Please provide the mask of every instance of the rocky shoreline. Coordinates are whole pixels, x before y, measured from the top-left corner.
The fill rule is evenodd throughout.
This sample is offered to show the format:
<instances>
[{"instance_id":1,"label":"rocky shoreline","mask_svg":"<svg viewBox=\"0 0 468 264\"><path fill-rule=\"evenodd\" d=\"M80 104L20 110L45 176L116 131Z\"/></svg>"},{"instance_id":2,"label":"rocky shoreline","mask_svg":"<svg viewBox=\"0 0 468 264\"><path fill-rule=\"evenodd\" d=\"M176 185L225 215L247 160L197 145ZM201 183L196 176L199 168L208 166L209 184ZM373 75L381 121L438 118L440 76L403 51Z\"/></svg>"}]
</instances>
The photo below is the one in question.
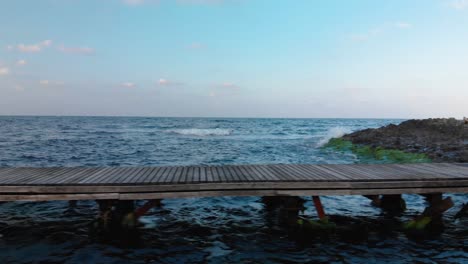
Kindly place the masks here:
<instances>
[{"instance_id":1,"label":"rocky shoreline","mask_svg":"<svg viewBox=\"0 0 468 264\"><path fill-rule=\"evenodd\" d=\"M465 121L452 118L448 119L442 119L407 120L398 125L391 124L387 126L375 129L367 129L344 135L342 139L357 145L362 145L374 148L393 149L409 153L420 154L424 154L434 162L468 162L468 125Z\"/></svg>"}]
</instances>

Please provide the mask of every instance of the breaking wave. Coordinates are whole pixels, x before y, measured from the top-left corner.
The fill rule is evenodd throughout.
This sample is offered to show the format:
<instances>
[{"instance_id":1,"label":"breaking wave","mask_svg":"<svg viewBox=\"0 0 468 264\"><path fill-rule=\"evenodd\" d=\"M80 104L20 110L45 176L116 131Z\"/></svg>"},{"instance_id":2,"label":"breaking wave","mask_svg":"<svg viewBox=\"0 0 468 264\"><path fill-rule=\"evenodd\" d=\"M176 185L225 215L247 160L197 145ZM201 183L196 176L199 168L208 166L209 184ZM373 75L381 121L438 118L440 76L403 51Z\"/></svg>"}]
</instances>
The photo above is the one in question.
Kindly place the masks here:
<instances>
[{"instance_id":1,"label":"breaking wave","mask_svg":"<svg viewBox=\"0 0 468 264\"><path fill-rule=\"evenodd\" d=\"M168 132L181 135L194 136L228 136L232 134L234 130L230 129L222 129L218 128L212 129L205 129L192 128L188 129L178 129L168 130Z\"/></svg>"},{"instance_id":2,"label":"breaking wave","mask_svg":"<svg viewBox=\"0 0 468 264\"><path fill-rule=\"evenodd\" d=\"M339 126L338 127L334 127L329 129L323 138L318 141L317 146L318 147L322 147L328 143L332 138L339 138L347 134L352 132L351 128Z\"/></svg>"}]
</instances>

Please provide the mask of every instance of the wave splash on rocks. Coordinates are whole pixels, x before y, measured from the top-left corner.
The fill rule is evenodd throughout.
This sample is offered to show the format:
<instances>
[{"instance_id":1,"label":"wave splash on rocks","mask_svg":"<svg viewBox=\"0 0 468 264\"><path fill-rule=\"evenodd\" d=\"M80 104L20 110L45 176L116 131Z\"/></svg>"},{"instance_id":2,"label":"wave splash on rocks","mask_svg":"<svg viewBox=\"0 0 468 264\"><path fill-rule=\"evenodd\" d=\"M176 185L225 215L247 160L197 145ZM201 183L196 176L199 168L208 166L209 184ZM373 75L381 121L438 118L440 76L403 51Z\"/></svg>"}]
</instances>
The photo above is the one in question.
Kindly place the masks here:
<instances>
[{"instance_id":1,"label":"wave splash on rocks","mask_svg":"<svg viewBox=\"0 0 468 264\"><path fill-rule=\"evenodd\" d=\"M438 119L410 120L405 121L398 125L391 124L380 128L372 129L367 129L344 135L342 139L350 141L354 144L358 144L389 149L395 149L410 153L425 154L435 162L468 162L468 124L462 120L458 120L453 118L440 118Z\"/></svg>"}]
</instances>

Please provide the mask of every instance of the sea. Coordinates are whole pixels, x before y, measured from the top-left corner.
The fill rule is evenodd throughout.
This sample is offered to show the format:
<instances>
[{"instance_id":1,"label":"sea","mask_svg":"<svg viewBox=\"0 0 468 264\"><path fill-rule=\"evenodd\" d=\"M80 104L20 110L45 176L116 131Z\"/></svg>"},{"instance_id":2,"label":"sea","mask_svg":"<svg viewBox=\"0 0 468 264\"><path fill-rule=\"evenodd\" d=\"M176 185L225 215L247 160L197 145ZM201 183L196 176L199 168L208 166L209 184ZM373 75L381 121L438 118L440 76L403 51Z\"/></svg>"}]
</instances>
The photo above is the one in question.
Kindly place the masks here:
<instances>
[{"instance_id":1,"label":"sea","mask_svg":"<svg viewBox=\"0 0 468 264\"><path fill-rule=\"evenodd\" d=\"M425 200L417 195L404 195L408 210L398 215L390 214L372 206L367 198L360 196L323 196L322 201L327 213L337 226L336 231L318 235L300 233L276 219L277 215L266 208L261 197L230 197L167 199L162 201L162 206L151 210L139 220L141 225L133 231L111 232L99 232L90 226L99 213L95 201L81 201L73 208L66 202L9 202L0 204L0 263L289 263L468 263L468 219L454 219L454 215L468 199L466 194L445 194L452 197L455 206L444 215L444 229L434 232L410 234L400 227L425 209ZM243 118L163 118L141 117L73 117L1 116L0 121L0 167L104 166L108 167L131 166L249 164L345 164L382 162L326 147L328 140L353 131L401 123L400 119L265 119ZM301 197L306 200L302 217L313 219L317 217L310 197Z\"/></svg>"}]
</instances>

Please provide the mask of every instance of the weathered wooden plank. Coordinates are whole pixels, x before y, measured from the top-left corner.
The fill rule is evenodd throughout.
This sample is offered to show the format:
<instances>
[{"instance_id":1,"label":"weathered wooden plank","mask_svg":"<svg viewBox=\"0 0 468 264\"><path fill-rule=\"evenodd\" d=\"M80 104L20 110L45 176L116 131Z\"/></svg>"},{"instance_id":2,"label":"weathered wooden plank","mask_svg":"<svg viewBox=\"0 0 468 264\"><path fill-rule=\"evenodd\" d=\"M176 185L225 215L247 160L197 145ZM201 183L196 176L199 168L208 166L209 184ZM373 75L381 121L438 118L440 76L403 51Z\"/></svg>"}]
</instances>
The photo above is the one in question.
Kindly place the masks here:
<instances>
[{"instance_id":1,"label":"weathered wooden plank","mask_svg":"<svg viewBox=\"0 0 468 264\"><path fill-rule=\"evenodd\" d=\"M172 173L172 177L167 177L165 178L161 177L161 182L178 182L181 177L184 170L184 167L177 167L175 170L170 168L166 168L167 172L166 175L170 172Z\"/></svg>"},{"instance_id":2,"label":"weathered wooden plank","mask_svg":"<svg viewBox=\"0 0 468 264\"><path fill-rule=\"evenodd\" d=\"M28 184L45 184L46 181L50 180L54 180L62 177L68 173L73 173L73 174L82 170L84 169L82 168L57 168L49 173L43 174L39 176L33 178L27 179L22 180L21 182Z\"/></svg>"},{"instance_id":3,"label":"weathered wooden plank","mask_svg":"<svg viewBox=\"0 0 468 264\"><path fill-rule=\"evenodd\" d=\"M43 174L47 171L51 171L55 169L49 168L17 168L19 169L13 171L9 171L8 174L4 174L0 180L0 184L8 184L11 182L15 182L15 183L23 181L23 179L29 179Z\"/></svg>"},{"instance_id":4,"label":"weathered wooden plank","mask_svg":"<svg viewBox=\"0 0 468 264\"><path fill-rule=\"evenodd\" d=\"M312 181L298 182L266 182L218 183L196 184L176 184L178 183L159 185L95 185L49 186L45 185L31 186L0 186L0 193L32 193L36 194L45 193L96 193L115 192L119 193L136 192L157 192L172 191L176 192L181 191L204 190L231 190L235 189L239 190L288 189L373 189L400 188L426 188L443 187L447 188L454 187L468 187L468 178L467 180L445 181L441 180L437 181L390 181L384 182L380 181L368 182L365 181L361 182L356 181L350 182L316 182Z\"/></svg>"},{"instance_id":5,"label":"weathered wooden plank","mask_svg":"<svg viewBox=\"0 0 468 264\"><path fill-rule=\"evenodd\" d=\"M212 169L214 173L215 176L216 174L216 181L219 182L227 182L225 175L221 168L218 166L213 166Z\"/></svg>"},{"instance_id":6,"label":"weathered wooden plank","mask_svg":"<svg viewBox=\"0 0 468 264\"><path fill-rule=\"evenodd\" d=\"M262 179L263 177L253 170L251 167L247 166L237 166L237 167L240 171L240 172L243 176L244 177L248 177L252 179L252 181L257 182L262 181Z\"/></svg>"},{"instance_id":7,"label":"weathered wooden plank","mask_svg":"<svg viewBox=\"0 0 468 264\"><path fill-rule=\"evenodd\" d=\"M248 165L169 167L88 168L0 168L0 199L11 199L15 200L31 199L35 200L72 199L77 196L81 199L102 199L94 197L116 197L120 199L124 197L148 197L159 196L168 198L191 194L195 196L203 194L223 195L276 194L292 195L293 193L366 194L415 193L425 193L436 190L447 192L465 192L468 188L468 168L459 164L423 164L335 165L274 164L272 165Z\"/></svg>"},{"instance_id":8,"label":"weathered wooden plank","mask_svg":"<svg viewBox=\"0 0 468 264\"><path fill-rule=\"evenodd\" d=\"M86 177L78 182L80 184L85 184L93 182L95 182L95 180L99 179L102 177L104 177L109 174L114 172L117 169L122 169L120 168L113 168L107 167L102 170L95 173L87 177Z\"/></svg>"},{"instance_id":9,"label":"weathered wooden plank","mask_svg":"<svg viewBox=\"0 0 468 264\"><path fill-rule=\"evenodd\" d=\"M193 177L194 177L193 181L198 182L200 182L200 168L201 167L198 166L194 167L194 173Z\"/></svg>"},{"instance_id":10,"label":"weathered wooden plank","mask_svg":"<svg viewBox=\"0 0 468 264\"><path fill-rule=\"evenodd\" d=\"M297 165L293 166L287 166L281 165L281 168L287 173L295 175L296 180L299 181L309 179L311 178L311 173L303 168Z\"/></svg>"},{"instance_id":11,"label":"weathered wooden plank","mask_svg":"<svg viewBox=\"0 0 468 264\"><path fill-rule=\"evenodd\" d=\"M184 166L182 170L179 178L177 179L179 180L174 179L174 182L182 183L186 182L188 171L188 167L186 167Z\"/></svg>"},{"instance_id":12,"label":"weathered wooden plank","mask_svg":"<svg viewBox=\"0 0 468 264\"><path fill-rule=\"evenodd\" d=\"M200 182L204 183L207 182L207 173L206 166L202 166L198 169L200 169Z\"/></svg>"},{"instance_id":13,"label":"weathered wooden plank","mask_svg":"<svg viewBox=\"0 0 468 264\"><path fill-rule=\"evenodd\" d=\"M111 184L118 184L122 183L123 180L128 177L131 176L141 170L143 168L133 167L126 167L116 175L110 175L107 179L100 182L99 183L109 182Z\"/></svg>"},{"instance_id":14,"label":"weathered wooden plank","mask_svg":"<svg viewBox=\"0 0 468 264\"><path fill-rule=\"evenodd\" d=\"M122 200L155 199L181 198L192 197L205 197L228 196L311 196L334 195L367 195L390 194L417 194L440 193L445 193L449 190L445 188L434 188L422 189L414 188L412 189L395 189L373 190L332 190L334 189L326 190L254 190L240 191L236 190L230 191L207 191L185 192L155 193L137 193L121 194L119 198ZM454 193L464 193L468 192L468 188L464 187L454 188Z\"/></svg>"},{"instance_id":15,"label":"weathered wooden plank","mask_svg":"<svg viewBox=\"0 0 468 264\"><path fill-rule=\"evenodd\" d=\"M208 167L205 168L207 176L207 182L213 182L214 180L213 171L212 173L212 168L208 166Z\"/></svg>"},{"instance_id":16,"label":"weathered wooden plank","mask_svg":"<svg viewBox=\"0 0 468 264\"><path fill-rule=\"evenodd\" d=\"M56 182L56 184L74 184L78 183L82 180L87 178L95 174L95 173L105 170L102 168L87 168L86 170L81 173L79 173L72 177L68 177L64 179L62 179Z\"/></svg>"},{"instance_id":17,"label":"weathered wooden plank","mask_svg":"<svg viewBox=\"0 0 468 264\"><path fill-rule=\"evenodd\" d=\"M188 166L186 177L184 182L186 183L191 182L189 183L196 182L197 182L196 176L195 174L196 168L192 166L190 166L189 168Z\"/></svg>"},{"instance_id":18,"label":"weathered wooden plank","mask_svg":"<svg viewBox=\"0 0 468 264\"><path fill-rule=\"evenodd\" d=\"M175 172L176 172L178 168L176 167L168 167L163 173L161 176L164 180L162 180L166 183L170 183L183 182L184 180L182 178L186 172L187 168L185 167L183 167L179 175L178 179L176 178L175 177Z\"/></svg>"},{"instance_id":19,"label":"weathered wooden plank","mask_svg":"<svg viewBox=\"0 0 468 264\"><path fill-rule=\"evenodd\" d=\"M147 173L144 173L146 174L142 176L142 178L132 183L147 183L151 181L151 179L157 172L160 168L156 167L153 167L148 169Z\"/></svg>"},{"instance_id":20,"label":"weathered wooden plank","mask_svg":"<svg viewBox=\"0 0 468 264\"><path fill-rule=\"evenodd\" d=\"M123 179L122 180L121 182L124 184L132 182L136 182L140 181L143 177L145 173L146 173L151 169L147 167L142 167L144 168L140 168L133 174L129 175Z\"/></svg>"},{"instance_id":21,"label":"weathered wooden plank","mask_svg":"<svg viewBox=\"0 0 468 264\"><path fill-rule=\"evenodd\" d=\"M36 179L38 179L45 176L45 177L49 177L58 171L63 170L63 168L26 168L24 169L25 170L21 169L17 173L11 172L13 173L9 175L9 178L4 180L1 184L18 183L22 183L32 181Z\"/></svg>"},{"instance_id":22,"label":"weathered wooden plank","mask_svg":"<svg viewBox=\"0 0 468 264\"><path fill-rule=\"evenodd\" d=\"M263 173L263 172L258 169L258 166L250 165L245 165L247 166L243 166L246 170L250 170L249 169L252 171L252 175L256 178L256 181L267 181L269 180L267 176L266 178L264 174ZM277 180L279 180L275 178L277 177L273 175L271 175L271 178L273 178Z\"/></svg>"},{"instance_id":23,"label":"weathered wooden plank","mask_svg":"<svg viewBox=\"0 0 468 264\"><path fill-rule=\"evenodd\" d=\"M389 194L412 194L443 193L449 192L458 193L468 193L468 187L455 187L450 189L444 188L423 188L401 189L375 189L353 190L344 189L302 190L240 190L206 191L162 192L121 193L100 193L94 194L84 193L64 195L65 194L53 195L41 195L28 194L22 195L0 194L0 201L38 201L61 200L88 200L111 199L129 200L148 199L162 199L175 198L198 197L234 196L309 196L332 195L366 195Z\"/></svg>"}]
</instances>

